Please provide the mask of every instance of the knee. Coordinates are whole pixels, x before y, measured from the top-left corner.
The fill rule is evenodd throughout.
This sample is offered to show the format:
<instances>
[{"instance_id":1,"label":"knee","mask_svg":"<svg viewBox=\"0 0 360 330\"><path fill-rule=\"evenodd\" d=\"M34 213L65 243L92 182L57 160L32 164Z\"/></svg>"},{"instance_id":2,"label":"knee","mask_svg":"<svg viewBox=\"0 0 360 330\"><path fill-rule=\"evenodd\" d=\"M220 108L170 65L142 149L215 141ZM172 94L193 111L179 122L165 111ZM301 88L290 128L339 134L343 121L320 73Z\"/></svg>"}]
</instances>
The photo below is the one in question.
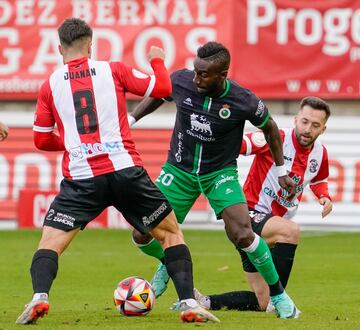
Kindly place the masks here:
<instances>
[{"instance_id":1,"label":"knee","mask_svg":"<svg viewBox=\"0 0 360 330\"><path fill-rule=\"evenodd\" d=\"M292 241L291 243L297 244L299 242L300 236L300 226L296 223L291 221L290 228L290 230L289 230Z\"/></svg>"},{"instance_id":2,"label":"knee","mask_svg":"<svg viewBox=\"0 0 360 330\"><path fill-rule=\"evenodd\" d=\"M292 221L288 221L288 223L285 229L286 229L284 233L283 232L283 237L282 241L288 243L297 244L299 240L300 236L300 226L296 223Z\"/></svg>"},{"instance_id":3,"label":"knee","mask_svg":"<svg viewBox=\"0 0 360 330\"><path fill-rule=\"evenodd\" d=\"M152 238L153 237L149 234L143 234L137 230L135 229L134 228L132 233L133 241L137 244L146 244L150 242Z\"/></svg>"},{"instance_id":4,"label":"knee","mask_svg":"<svg viewBox=\"0 0 360 330\"><path fill-rule=\"evenodd\" d=\"M277 235L277 240L273 243L286 243L297 244L299 240L300 236L300 226L296 223L290 220L286 220L286 221Z\"/></svg>"},{"instance_id":5,"label":"knee","mask_svg":"<svg viewBox=\"0 0 360 330\"><path fill-rule=\"evenodd\" d=\"M251 245L252 242L254 237L252 230L250 228L246 229L244 227L244 229L236 231L235 233L231 233L231 235L229 235L229 237L233 244L238 248L245 248Z\"/></svg>"}]
</instances>

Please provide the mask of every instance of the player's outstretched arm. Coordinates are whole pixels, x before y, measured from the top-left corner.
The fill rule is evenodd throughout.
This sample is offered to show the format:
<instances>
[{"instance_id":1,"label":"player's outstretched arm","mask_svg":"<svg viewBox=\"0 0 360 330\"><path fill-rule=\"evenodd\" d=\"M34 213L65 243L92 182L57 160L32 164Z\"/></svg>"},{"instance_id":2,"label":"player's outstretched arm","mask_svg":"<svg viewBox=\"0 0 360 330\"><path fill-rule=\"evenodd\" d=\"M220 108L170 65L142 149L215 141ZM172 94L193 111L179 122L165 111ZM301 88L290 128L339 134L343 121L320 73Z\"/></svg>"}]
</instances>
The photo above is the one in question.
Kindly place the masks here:
<instances>
[{"instance_id":1,"label":"player's outstretched arm","mask_svg":"<svg viewBox=\"0 0 360 330\"><path fill-rule=\"evenodd\" d=\"M143 117L153 112L158 108L164 103L164 99L160 99L152 98L149 97L144 99L137 105L133 111L129 116L129 122L131 125L142 118Z\"/></svg>"},{"instance_id":2,"label":"player's outstretched arm","mask_svg":"<svg viewBox=\"0 0 360 330\"><path fill-rule=\"evenodd\" d=\"M269 146L275 163L278 169L278 180L281 187L285 189L288 193L288 199L291 200L295 196L296 190L296 185L293 181L288 175L284 163L282 142L279 130L277 125L274 120L270 117L266 124L262 128L266 140Z\"/></svg>"}]
</instances>

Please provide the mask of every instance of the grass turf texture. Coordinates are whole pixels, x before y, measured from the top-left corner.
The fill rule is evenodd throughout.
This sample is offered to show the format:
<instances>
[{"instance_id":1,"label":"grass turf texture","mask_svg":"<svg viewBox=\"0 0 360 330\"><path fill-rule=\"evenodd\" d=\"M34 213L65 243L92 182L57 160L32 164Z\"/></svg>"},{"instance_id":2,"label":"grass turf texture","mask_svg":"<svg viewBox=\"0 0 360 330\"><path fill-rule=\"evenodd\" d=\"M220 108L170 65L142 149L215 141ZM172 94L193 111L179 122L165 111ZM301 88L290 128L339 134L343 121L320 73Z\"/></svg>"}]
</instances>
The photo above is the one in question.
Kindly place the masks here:
<instances>
[{"instance_id":1,"label":"grass turf texture","mask_svg":"<svg viewBox=\"0 0 360 330\"><path fill-rule=\"evenodd\" d=\"M177 298L172 283L165 294L157 300L154 310L146 317L125 317L117 313L112 300L114 288L119 280L131 275L139 275L150 280L157 265L156 261L144 255L131 243L130 232L123 230L88 230L79 234L68 249L60 259L58 277L54 282L50 296L50 313L44 319L40 319L34 329L154 329L158 330L211 328L215 329L360 329L359 307L360 303L360 234L336 233L303 233L301 243L297 251L296 260L288 290L303 313L299 320L279 320L272 314L253 312L219 311L213 312L222 322L218 324L181 324L178 312L173 312L168 309ZM31 279L29 273L30 262L40 236L40 231L0 231L0 329L19 329L20 325L15 325L15 320L32 295ZM205 293L216 293L248 288L241 270L240 258L222 231L201 231L185 230L185 236L192 252L194 267L195 286Z\"/></svg>"}]
</instances>

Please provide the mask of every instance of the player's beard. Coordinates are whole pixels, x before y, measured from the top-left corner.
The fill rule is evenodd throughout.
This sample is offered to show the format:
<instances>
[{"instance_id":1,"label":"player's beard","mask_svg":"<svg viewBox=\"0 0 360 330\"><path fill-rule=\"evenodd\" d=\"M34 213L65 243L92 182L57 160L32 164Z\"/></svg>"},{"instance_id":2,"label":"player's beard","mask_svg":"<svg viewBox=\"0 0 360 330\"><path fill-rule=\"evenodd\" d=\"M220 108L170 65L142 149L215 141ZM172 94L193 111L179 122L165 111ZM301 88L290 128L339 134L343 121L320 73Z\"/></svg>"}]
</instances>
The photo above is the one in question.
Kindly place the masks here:
<instances>
[{"instance_id":1,"label":"player's beard","mask_svg":"<svg viewBox=\"0 0 360 330\"><path fill-rule=\"evenodd\" d=\"M308 147L312 146L315 141L317 137L313 137L310 135L301 134L301 133L295 131L295 136L299 144L303 147Z\"/></svg>"}]
</instances>

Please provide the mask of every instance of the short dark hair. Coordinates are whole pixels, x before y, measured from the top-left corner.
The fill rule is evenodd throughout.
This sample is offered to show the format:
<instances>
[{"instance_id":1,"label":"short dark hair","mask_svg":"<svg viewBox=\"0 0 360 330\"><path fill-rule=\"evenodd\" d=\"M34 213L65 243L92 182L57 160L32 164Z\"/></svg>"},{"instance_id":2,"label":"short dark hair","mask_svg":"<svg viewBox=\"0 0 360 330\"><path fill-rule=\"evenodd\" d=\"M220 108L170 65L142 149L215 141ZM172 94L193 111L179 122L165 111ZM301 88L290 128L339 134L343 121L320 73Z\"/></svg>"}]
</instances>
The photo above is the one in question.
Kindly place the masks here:
<instances>
[{"instance_id":1,"label":"short dark hair","mask_svg":"<svg viewBox=\"0 0 360 330\"><path fill-rule=\"evenodd\" d=\"M214 41L210 41L205 44L197 49L197 57L198 57L205 60L223 64L228 68L231 59L229 50L223 45L220 43Z\"/></svg>"},{"instance_id":2,"label":"short dark hair","mask_svg":"<svg viewBox=\"0 0 360 330\"><path fill-rule=\"evenodd\" d=\"M314 96L310 96L302 99L300 103L300 107L301 109L305 106L307 105L316 110L320 110L325 112L326 118L326 120L330 117L331 113L329 105L323 100L320 98Z\"/></svg>"},{"instance_id":3,"label":"short dark hair","mask_svg":"<svg viewBox=\"0 0 360 330\"><path fill-rule=\"evenodd\" d=\"M88 24L84 20L77 18L67 18L61 25L58 29L58 33L61 44L67 46L72 46L74 42L79 40L83 40L87 38L92 38L92 30Z\"/></svg>"}]
</instances>

